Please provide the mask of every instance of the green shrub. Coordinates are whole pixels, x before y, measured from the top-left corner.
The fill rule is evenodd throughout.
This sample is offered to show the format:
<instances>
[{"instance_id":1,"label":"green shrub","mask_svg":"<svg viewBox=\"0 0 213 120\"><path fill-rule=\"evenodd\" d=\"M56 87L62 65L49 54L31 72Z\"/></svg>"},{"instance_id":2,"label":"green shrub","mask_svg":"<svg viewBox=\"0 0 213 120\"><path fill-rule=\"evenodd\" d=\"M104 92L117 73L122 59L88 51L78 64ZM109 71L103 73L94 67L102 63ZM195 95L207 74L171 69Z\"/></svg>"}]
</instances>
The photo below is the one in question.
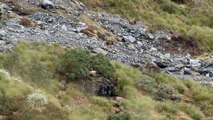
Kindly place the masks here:
<instances>
[{"instance_id":1,"label":"green shrub","mask_svg":"<svg viewBox=\"0 0 213 120\"><path fill-rule=\"evenodd\" d=\"M98 72L98 74L99 74L104 77L109 78L113 76L116 70L115 70L114 66L110 63L109 59L107 59L104 55L100 54L98 54L91 57L91 65L94 70Z\"/></svg>"},{"instance_id":2,"label":"green shrub","mask_svg":"<svg viewBox=\"0 0 213 120\"><path fill-rule=\"evenodd\" d=\"M178 109L175 105L175 104L168 102L164 102L166 103L161 103L157 104L157 106L156 107L159 112L167 112L173 114L175 114L178 110Z\"/></svg>"},{"instance_id":3,"label":"green shrub","mask_svg":"<svg viewBox=\"0 0 213 120\"><path fill-rule=\"evenodd\" d=\"M107 119L108 120L132 120L131 115L128 113L124 112L122 113L110 115Z\"/></svg>"},{"instance_id":4,"label":"green shrub","mask_svg":"<svg viewBox=\"0 0 213 120\"><path fill-rule=\"evenodd\" d=\"M164 0L160 7L162 10L171 14L179 12L178 11L178 7L174 4L176 3L174 3L169 0Z\"/></svg>"},{"instance_id":5,"label":"green shrub","mask_svg":"<svg viewBox=\"0 0 213 120\"><path fill-rule=\"evenodd\" d=\"M89 51L87 51L80 49L73 49L68 51L62 56L61 61L58 70L60 73L61 74L65 76L67 80L72 80L83 79L87 79L89 78L89 74L90 60L90 55Z\"/></svg>"},{"instance_id":6,"label":"green shrub","mask_svg":"<svg viewBox=\"0 0 213 120\"><path fill-rule=\"evenodd\" d=\"M167 99L174 100L180 100L180 97L177 93L176 95L175 89L171 86L166 84L163 84L159 85L158 89L155 95L155 98L158 100L163 100Z\"/></svg>"},{"instance_id":7,"label":"green shrub","mask_svg":"<svg viewBox=\"0 0 213 120\"><path fill-rule=\"evenodd\" d=\"M124 93L124 91L123 91L126 85L127 86L133 86L134 88L134 84L135 80L140 79L141 73L139 70L130 66L123 64L114 61L113 64L115 66L116 70L115 75L118 79L118 83L116 88L116 92L119 94L123 95Z\"/></svg>"},{"instance_id":8,"label":"green shrub","mask_svg":"<svg viewBox=\"0 0 213 120\"><path fill-rule=\"evenodd\" d=\"M152 94L155 93L156 93L156 92L158 88L158 86L155 80L155 79L152 78L148 76L143 75L141 79L137 80L135 84L137 88L138 89L144 91L145 91Z\"/></svg>"},{"instance_id":9,"label":"green shrub","mask_svg":"<svg viewBox=\"0 0 213 120\"><path fill-rule=\"evenodd\" d=\"M94 69L99 75L107 78L111 78L115 72L116 71L112 64L110 62L105 56L101 54L93 55L88 51L81 49L74 49L67 51L62 57L61 61L59 65L58 70L60 73L61 74L65 76L67 80L72 80L83 79L83 80L91 78L89 76L89 69Z\"/></svg>"},{"instance_id":10,"label":"green shrub","mask_svg":"<svg viewBox=\"0 0 213 120\"><path fill-rule=\"evenodd\" d=\"M187 88L182 81L179 80L173 76L167 74L161 73L153 73L149 75L154 78L155 78L155 81L159 84L168 84L172 86L170 87L172 87L178 92L181 94L183 94L187 89Z\"/></svg>"},{"instance_id":11,"label":"green shrub","mask_svg":"<svg viewBox=\"0 0 213 120\"><path fill-rule=\"evenodd\" d=\"M43 64L42 64L38 58L33 58L30 63L29 68L30 71L29 74L30 77L33 82L36 83L40 85L41 85L48 81L44 81L49 78L47 77L50 77L50 74L49 76L46 68Z\"/></svg>"}]
</instances>

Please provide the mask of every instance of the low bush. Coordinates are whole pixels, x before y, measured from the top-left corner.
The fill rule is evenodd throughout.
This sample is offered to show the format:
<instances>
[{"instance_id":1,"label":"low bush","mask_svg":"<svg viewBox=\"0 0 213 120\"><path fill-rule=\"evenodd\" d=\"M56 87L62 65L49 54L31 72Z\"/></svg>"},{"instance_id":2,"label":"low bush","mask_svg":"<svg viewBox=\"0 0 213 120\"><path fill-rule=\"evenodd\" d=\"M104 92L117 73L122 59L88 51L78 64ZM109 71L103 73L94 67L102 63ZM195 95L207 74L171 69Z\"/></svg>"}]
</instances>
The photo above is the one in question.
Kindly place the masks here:
<instances>
[{"instance_id":1,"label":"low bush","mask_svg":"<svg viewBox=\"0 0 213 120\"><path fill-rule=\"evenodd\" d=\"M90 78L89 75L89 70L92 69L96 71L99 75L107 78L111 78L113 75L115 71L115 69L108 59L103 55L101 54L93 55L92 56L90 52L82 49L74 49L67 51L62 57L62 58L58 68L59 73L65 76L67 80L81 80L79 79L85 80Z\"/></svg>"},{"instance_id":2,"label":"low bush","mask_svg":"<svg viewBox=\"0 0 213 120\"><path fill-rule=\"evenodd\" d=\"M94 70L98 72L98 74L99 74L104 77L109 78L111 78L114 74L116 70L115 70L114 66L110 63L109 59L107 59L104 55L100 54L98 54L91 57L91 65Z\"/></svg>"},{"instance_id":3,"label":"low bush","mask_svg":"<svg viewBox=\"0 0 213 120\"><path fill-rule=\"evenodd\" d=\"M164 1L161 5L160 7L162 10L171 14L176 13L178 12L178 8L177 7L174 3L169 0L164 0Z\"/></svg>"},{"instance_id":4,"label":"low bush","mask_svg":"<svg viewBox=\"0 0 213 120\"><path fill-rule=\"evenodd\" d=\"M175 104L169 102L167 103L161 103L157 104L156 109L160 112L167 112L173 114L174 114L178 111L178 107L176 106L175 105Z\"/></svg>"},{"instance_id":5,"label":"low bush","mask_svg":"<svg viewBox=\"0 0 213 120\"><path fill-rule=\"evenodd\" d=\"M159 85L158 89L155 95L155 98L158 100L163 100L167 99L174 100L180 100L180 96L176 93L174 88L172 86L164 84L160 84L162 85Z\"/></svg>"},{"instance_id":6,"label":"low bush","mask_svg":"<svg viewBox=\"0 0 213 120\"><path fill-rule=\"evenodd\" d=\"M46 96L40 93L32 93L34 94L30 94L27 98L27 103L32 107L41 107L48 104L48 100Z\"/></svg>"},{"instance_id":7,"label":"low bush","mask_svg":"<svg viewBox=\"0 0 213 120\"><path fill-rule=\"evenodd\" d=\"M157 92L158 86L155 80L155 79L152 78L148 76L143 75L141 79L137 80L135 84L137 88L138 89L144 91L145 91L152 94Z\"/></svg>"},{"instance_id":8,"label":"low bush","mask_svg":"<svg viewBox=\"0 0 213 120\"><path fill-rule=\"evenodd\" d=\"M87 79L89 78L89 74L90 60L90 53L87 51L80 49L74 49L67 51L62 57L58 70L60 73L66 77L66 79L71 80L83 79Z\"/></svg>"},{"instance_id":9,"label":"low bush","mask_svg":"<svg viewBox=\"0 0 213 120\"><path fill-rule=\"evenodd\" d=\"M158 84L168 84L172 86L170 87L172 87L178 92L181 94L185 94L184 93L187 89L187 87L183 82L179 80L175 77L167 74L157 73L153 73L149 75L154 78Z\"/></svg>"},{"instance_id":10,"label":"low bush","mask_svg":"<svg viewBox=\"0 0 213 120\"><path fill-rule=\"evenodd\" d=\"M107 119L108 120L132 120L131 115L129 113L123 112L124 113L114 114L110 115Z\"/></svg>"}]
</instances>

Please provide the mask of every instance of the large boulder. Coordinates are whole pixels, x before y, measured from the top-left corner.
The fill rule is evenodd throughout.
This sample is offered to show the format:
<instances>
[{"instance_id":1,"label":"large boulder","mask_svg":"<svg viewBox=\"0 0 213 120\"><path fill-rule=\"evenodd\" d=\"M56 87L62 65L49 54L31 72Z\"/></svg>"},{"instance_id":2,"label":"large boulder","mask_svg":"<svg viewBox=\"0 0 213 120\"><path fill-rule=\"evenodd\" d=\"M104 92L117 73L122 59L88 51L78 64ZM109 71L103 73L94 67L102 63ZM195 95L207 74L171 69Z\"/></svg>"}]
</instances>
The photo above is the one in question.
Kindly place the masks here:
<instances>
[{"instance_id":1,"label":"large boulder","mask_svg":"<svg viewBox=\"0 0 213 120\"><path fill-rule=\"evenodd\" d=\"M155 62L159 68L165 68L169 67L170 63L169 61L163 60L159 60L155 61Z\"/></svg>"},{"instance_id":2,"label":"large boulder","mask_svg":"<svg viewBox=\"0 0 213 120\"><path fill-rule=\"evenodd\" d=\"M53 2L49 0L44 0L42 1L44 2L40 3L40 7L42 7L44 9L51 9L55 8L55 6Z\"/></svg>"},{"instance_id":3,"label":"large boulder","mask_svg":"<svg viewBox=\"0 0 213 120\"><path fill-rule=\"evenodd\" d=\"M86 83L85 90L89 93L100 96L108 97L115 96L115 87L114 83L113 83L109 80L105 78L98 78L98 80L96 80Z\"/></svg>"},{"instance_id":4,"label":"large boulder","mask_svg":"<svg viewBox=\"0 0 213 120\"><path fill-rule=\"evenodd\" d=\"M202 68L201 73L203 75L209 77L213 77L213 63L209 63L204 67Z\"/></svg>"}]
</instances>

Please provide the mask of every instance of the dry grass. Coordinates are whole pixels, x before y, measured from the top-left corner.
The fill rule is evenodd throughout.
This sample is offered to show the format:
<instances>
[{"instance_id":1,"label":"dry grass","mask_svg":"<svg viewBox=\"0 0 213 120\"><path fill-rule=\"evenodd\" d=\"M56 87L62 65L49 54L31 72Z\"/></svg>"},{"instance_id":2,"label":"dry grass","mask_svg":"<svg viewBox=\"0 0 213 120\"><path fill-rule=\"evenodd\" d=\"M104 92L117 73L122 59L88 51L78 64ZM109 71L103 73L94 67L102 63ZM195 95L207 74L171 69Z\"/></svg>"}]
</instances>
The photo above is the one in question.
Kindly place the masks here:
<instances>
[{"instance_id":1,"label":"dry grass","mask_svg":"<svg viewBox=\"0 0 213 120\"><path fill-rule=\"evenodd\" d=\"M20 24L26 27L35 27L36 25L36 23L29 19L25 17L21 17L19 23Z\"/></svg>"},{"instance_id":2,"label":"dry grass","mask_svg":"<svg viewBox=\"0 0 213 120\"><path fill-rule=\"evenodd\" d=\"M92 32L96 34L95 35L96 37L101 39L104 40L109 41L113 41L109 43L112 44L112 42L113 42L117 41L115 36L111 33L107 31L104 27L99 26L90 18L86 16L82 16L81 15L80 20L85 23L89 26L90 26L91 29L92 27Z\"/></svg>"}]
</instances>

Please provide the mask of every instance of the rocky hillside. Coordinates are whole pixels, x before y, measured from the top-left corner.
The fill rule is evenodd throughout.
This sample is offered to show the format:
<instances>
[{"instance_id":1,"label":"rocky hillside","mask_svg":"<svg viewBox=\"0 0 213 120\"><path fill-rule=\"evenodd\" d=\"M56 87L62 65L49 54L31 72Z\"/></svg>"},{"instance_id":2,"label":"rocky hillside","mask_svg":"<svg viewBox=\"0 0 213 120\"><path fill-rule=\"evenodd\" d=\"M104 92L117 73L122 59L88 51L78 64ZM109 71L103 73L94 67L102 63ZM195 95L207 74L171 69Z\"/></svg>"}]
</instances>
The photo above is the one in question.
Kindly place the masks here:
<instances>
[{"instance_id":1,"label":"rocky hillside","mask_svg":"<svg viewBox=\"0 0 213 120\"><path fill-rule=\"evenodd\" d=\"M5 105L0 106L0 120L29 120L39 119L50 120L48 119L61 120L71 119L82 120L86 119L93 120L128 120L132 119L136 120L171 119L194 119L198 120L207 119L212 119L213 113L213 93L212 89L213 81L213 63L212 46L212 13L212 2L210 1L200 4L205 5L207 14L203 14L206 18L193 21L193 18L186 12L193 10L189 8L191 4L183 2L179 3L170 0L154 1L152 7L148 1L117 1L119 2L109 0L103 1L86 1L82 0L83 3L75 0L1 0L0 4L1 10L0 33L1 67L0 71L1 75L0 95L1 99L0 103ZM141 12L147 12L147 10L152 10L154 14L148 13L152 19L144 18ZM198 7L194 13L195 17L201 15L203 7ZM38 104L33 102L34 96L37 96L44 101ZM154 15L162 19L163 25L156 23ZM189 20L190 24L182 21L182 19ZM171 20L174 20L174 26L171 26ZM141 4L150 5L146 8ZM200 21L207 23L204 26ZM17 104L26 104L24 107ZM178 17L182 17L177 22ZM208 51L205 54L203 50ZM34 117L30 116L35 113ZM140 11L136 13L136 9ZM17 83L17 91L15 86ZM178 13L182 10L183 13Z\"/></svg>"}]
</instances>

